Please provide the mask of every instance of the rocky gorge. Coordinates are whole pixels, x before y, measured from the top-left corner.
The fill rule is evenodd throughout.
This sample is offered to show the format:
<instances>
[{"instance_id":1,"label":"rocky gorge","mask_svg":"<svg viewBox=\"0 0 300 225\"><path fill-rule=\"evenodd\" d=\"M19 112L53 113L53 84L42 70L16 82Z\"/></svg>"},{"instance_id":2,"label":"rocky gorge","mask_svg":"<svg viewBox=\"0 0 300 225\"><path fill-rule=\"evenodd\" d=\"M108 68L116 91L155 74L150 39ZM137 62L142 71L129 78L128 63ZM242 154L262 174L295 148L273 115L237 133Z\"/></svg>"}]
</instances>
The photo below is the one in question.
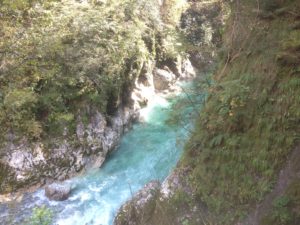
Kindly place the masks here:
<instances>
[{"instance_id":1,"label":"rocky gorge","mask_svg":"<svg viewBox=\"0 0 300 225\"><path fill-rule=\"evenodd\" d=\"M5 223L10 220L12 224L17 224L26 221L26 215L38 205L46 205L54 214L54 222L58 224L82 224L86 223L97 224L111 224L114 215L119 206L146 183L154 178L162 180L169 172L176 162L181 152L181 147L180 140L182 141L189 129L187 123L195 113L192 107L187 108L182 112L175 109L182 104L186 104L185 100L187 96L177 90L183 85L181 80L177 88L173 85L174 90L167 93L158 93L148 102L148 106L142 108L140 112L141 122L135 123L132 128L124 134L118 147L110 153L102 167L88 170L87 172L59 183L54 183L46 186L45 189L38 189L31 193L25 192L23 196L17 197L12 201L0 204L0 222ZM180 121L170 123L171 115L178 115L179 112L182 116ZM184 87L184 90L189 92L190 87ZM193 99L194 97L188 96Z\"/></svg>"},{"instance_id":2,"label":"rocky gorge","mask_svg":"<svg viewBox=\"0 0 300 225\"><path fill-rule=\"evenodd\" d=\"M1 188L2 192L15 191L21 188L38 184L41 185L50 183L54 181L62 181L83 171L88 169L101 167L106 157L118 144L122 135L131 127L133 122L139 120L139 110L149 102L157 92L164 93L162 92L176 91L176 81L194 78L196 74L195 70L204 71L212 65L214 54L213 48L219 43L218 30L224 20L221 15L222 7L219 3L214 3L207 7L203 7L198 9L191 7L182 18L181 27L187 33L187 37L194 47L188 51L191 61L185 57L179 56L158 62L150 59L143 62L140 67L141 71L139 75L128 83L124 90L123 96L118 101L117 105L111 106L109 114L101 112L94 105L86 105L75 113L74 123L75 133L67 126L63 126L60 137L54 137L46 141L38 141L32 142L25 137L23 138L18 137L12 132L8 135L2 150L1 171L6 175L2 177ZM200 46L205 46L210 50L204 51L195 50ZM196 38L196 33L202 34ZM160 6L162 11L164 5Z\"/></svg>"},{"instance_id":3,"label":"rocky gorge","mask_svg":"<svg viewBox=\"0 0 300 225\"><path fill-rule=\"evenodd\" d=\"M43 220L45 224L72 225L76 224L107 225L276 225L298 225L300 220L299 205L299 89L299 39L299 0L263 0L208 0L129 0L123 1L61 0L36 1L19 0L14 2L0 1L0 21L2 25L0 32L0 98L0 194L0 223L37 225Z\"/></svg>"},{"instance_id":4,"label":"rocky gorge","mask_svg":"<svg viewBox=\"0 0 300 225\"><path fill-rule=\"evenodd\" d=\"M138 68L125 68L129 67L136 67L136 65L124 65L126 76L132 76L132 78L124 81L121 88L121 93L108 93L108 97L99 97L99 100L105 102L107 98L111 101L107 105L105 110L94 103L84 104L70 114L57 114L63 118L55 124L59 124L59 130L47 137L49 134L42 138L28 137L23 134L17 134L14 129L8 129L1 146L1 180L0 189L2 193L16 191L21 188L39 184L46 184L55 181L62 181L84 170L101 167L108 153L112 151L119 143L121 137L139 117L139 110L151 100L157 91L162 92L170 89L177 80L190 78L196 76L189 61L174 57L170 65L162 63L158 66L155 59L143 59ZM91 7L104 7L103 3L71 2L65 3L61 9L59 5L53 5L66 13L65 18L72 17L69 8L81 14L86 6L92 14L98 12ZM62 42L67 48L62 57L78 57L74 51L77 46L73 40L64 40L70 36L63 36ZM92 62L83 70L97 74L97 62ZM39 133L40 125L33 121L28 130L36 129ZM93 35L94 28L90 30L78 35ZM81 29L81 24L74 23L74 27ZM90 79L93 83L100 87L95 79ZM91 46L81 47L83 52ZM42 109L42 115L50 113ZM37 7L36 11L44 13L41 9ZM158 3L157 8L162 7L162 3ZM71 118L71 128L68 122L69 118ZM85 78L79 77L79 83ZM136 70L141 70L137 77ZM101 61L98 61L99 67L101 67ZM5 66L2 72L6 73ZM60 23L54 19L54 23ZM39 78L41 83L44 79ZM91 54L91 58L96 57ZM82 57L83 61L87 58ZM114 83L118 85L119 81Z\"/></svg>"},{"instance_id":5,"label":"rocky gorge","mask_svg":"<svg viewBox=\"0 0 300 225\"><path fill-rule=\"evenodd\" d=\"M51 140L55 143L52 149L45 149L42 143L29 143L24 139L19 145L12 143L7 146L7 155L3 158L5 171L11 175L2 180L2 185L14 183L14 188L39 184L43 185L55 181L62 181L75 175L84 170L95 168L100 168L108 154L118 145L123 134L131 127L134 122L139 120L139 110L150 101L159 92L168 91L176 91L176 83L180 80L194 78L196 74L190 62L186 59L183 63L179 64L181 69L175 72L180 76L176 76L166 65L164 69L155 68L141 75L135 82L134 89L129 93L131 105L123 105L119 107L113 116L107 117L95 109L87 108L90 122L84 125L79 114L76 127L76 136L79 146L75 147L67 140L68 132L66 127L64 135L65 139L59 140ZM138 79L142 80L141 83Z\"/></svg>"}]
</instances>

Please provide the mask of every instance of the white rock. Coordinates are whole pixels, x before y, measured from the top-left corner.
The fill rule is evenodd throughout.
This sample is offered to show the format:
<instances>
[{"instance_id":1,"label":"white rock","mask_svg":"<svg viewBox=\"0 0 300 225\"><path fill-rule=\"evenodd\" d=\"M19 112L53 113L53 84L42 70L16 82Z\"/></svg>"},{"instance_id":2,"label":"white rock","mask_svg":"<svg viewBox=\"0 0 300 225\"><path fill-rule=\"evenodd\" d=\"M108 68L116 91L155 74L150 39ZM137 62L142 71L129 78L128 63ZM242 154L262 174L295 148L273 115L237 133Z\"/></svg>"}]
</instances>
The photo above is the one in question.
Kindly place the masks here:
<instances>
[{"instance_id":1,"label":"white rock","mask_svg":"<svg viewBox=\"0 0 300 225\"><path fill-rule=\"evenodd\" d=\"M155 89L160 91L163 90L168 89L172 83L173 84L176 80L176 76L173 73L166 70L159 69L155 69L154 72L154 77L153 75L154 81L154 85Z\"/></svg>"}]
</instances>

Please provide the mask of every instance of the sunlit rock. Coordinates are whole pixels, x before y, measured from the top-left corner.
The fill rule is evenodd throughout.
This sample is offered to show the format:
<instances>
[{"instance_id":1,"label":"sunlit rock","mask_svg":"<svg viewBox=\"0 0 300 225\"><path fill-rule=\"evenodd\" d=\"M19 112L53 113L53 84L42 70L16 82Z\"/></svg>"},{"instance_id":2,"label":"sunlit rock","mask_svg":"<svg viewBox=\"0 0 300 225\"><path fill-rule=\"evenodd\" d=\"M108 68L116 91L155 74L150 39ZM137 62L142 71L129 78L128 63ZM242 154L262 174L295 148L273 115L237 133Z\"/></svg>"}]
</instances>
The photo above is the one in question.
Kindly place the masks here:
<instances>
[{"instance_id":1,"label":"sunlit rock","mask_svg":"<svg viewBox=\"0 0 300 225\"><path fill-rule=\"evenodd\" d=\"M176 81L176 77L175 74L170 71L165 70L161 69L155 69L153 79L154 77L154 83L155 89L159 90L159 91L167 89Z\"/></svg>"}]
</instances>

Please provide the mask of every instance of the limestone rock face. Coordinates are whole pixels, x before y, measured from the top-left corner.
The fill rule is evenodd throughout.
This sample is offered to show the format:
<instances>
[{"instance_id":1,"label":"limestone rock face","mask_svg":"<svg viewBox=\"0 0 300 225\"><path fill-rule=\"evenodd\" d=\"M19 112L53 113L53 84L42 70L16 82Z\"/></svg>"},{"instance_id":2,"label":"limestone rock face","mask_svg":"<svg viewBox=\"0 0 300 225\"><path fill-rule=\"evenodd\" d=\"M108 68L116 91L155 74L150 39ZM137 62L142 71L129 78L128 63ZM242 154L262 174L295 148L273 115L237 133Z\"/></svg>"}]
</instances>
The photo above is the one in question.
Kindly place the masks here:
<instances>
[{"instance_id":1,"label":"limestone rock face","mask_svg":"<svg viewBox=\"0 0 300 225\"><path fill-rule=\"evenodd\" d=\"M159 190L160 186L160 183L157 181L151 181L151 182L145 185L144 188L137 193L134 199L136 201L136 205L140 207L142 207L154 197L156 191Z\"/></svg>"},{"instance_id":2,"label":"limestone rock face","mask_svg":"<svg viewBox=\"0 0 300 225\"><path fill-rule=\"evenodd\" d=\"M157 181L153 181L145 185L144 188L135 194L132 199L128 201L120 208L114 221L114 225L130 225L153 224L146 220L149 219L155 210L160 209L162 202L171 198L178 191L183 191L191 196L193 192L190 186L184 178L188 176L188 168L180 170L175 170L166 178L162 184Z\"/></svg>"},{"instance_id":3,"label":"limestone rock face","mask_svg":"<svg viewBox=\"0 0 300 225\"><path fill-rule=\"evenodd\" d=\"M180 68L180 74L181 74L179 78L181 79L179 80L184 80L191 79L195 78L197 73L196 68L194 68L190 60L188 59L186 59L182 61L180 65L181 65Z\"/></svg>"},{"instance_id":4,"label":"limestone rock face","mask_svg":"<svg viewBox=\"0 0 300 225\"><path fill-rule=\"evenodd\" d=\"M153 79L154 77L154 86L156 90L163 90L167 89L176 81L176 77L175 74L170 71L162 69L155 69Z\"/></svg>"},{"instance_id":5,"label":"limestone rock face","mask_svg":"<svg viewBox=\"0 0 300 225\"><path fill-rule=\"evenodd\" d=\"M124 204L120 210L119 211L114 221L114 225L135 225L140 224L135 220L136 216L140 217L142 213L145 214L145 211L149 211L153 210L155 206L154 205L152 201L155 200L156 195L159 191L160 187L160 183L157 181L151 181L151 182L144 186L144 188L137 193L133 198L133 199Z\"/></svg>"},{"instance_id":6,"label":"limestone rock face","mask_svg":"<svg viewBox=\"0 0 300 225\"><path fill-rule=\"evenodd\" d=\"M68 185L64 184L64 185L56 183L54 183L45 187L45 195L50 199L48 200L61 201L67 200L71 192L71 187Z\"/></svg>"},{"instance_id":7,"label":"limestone rock face","mask_svg":"<svg viewBox=\"0 0 300 225\"><path fill-rule=\"evenodd\" d=\"M66 179L85 169L101 167L108 153L114 149L118 144L123 133L130 129L132 123L135 119L136 115L135 111L131 108L127 107L123 107L118 109L114 116L107 118L97 110L91 110L90 115L89 122L85 125L80 114L77 119L75 145L71 142L75 140L69 139L67 130L65 136L51 140L51 146L46 146L42 143L31 144L28 140L22 140L21 144L12 143L6 147L5 152L6 154L2 160L8 170L12 172L9 176L4 177L5 182L0 183L0 192L6 192L6 190L16 190L23 187L50 182L57 180L61 181ZM5 183L9 183L11 185L3 187Z\"/></svg>"}]
</instances>

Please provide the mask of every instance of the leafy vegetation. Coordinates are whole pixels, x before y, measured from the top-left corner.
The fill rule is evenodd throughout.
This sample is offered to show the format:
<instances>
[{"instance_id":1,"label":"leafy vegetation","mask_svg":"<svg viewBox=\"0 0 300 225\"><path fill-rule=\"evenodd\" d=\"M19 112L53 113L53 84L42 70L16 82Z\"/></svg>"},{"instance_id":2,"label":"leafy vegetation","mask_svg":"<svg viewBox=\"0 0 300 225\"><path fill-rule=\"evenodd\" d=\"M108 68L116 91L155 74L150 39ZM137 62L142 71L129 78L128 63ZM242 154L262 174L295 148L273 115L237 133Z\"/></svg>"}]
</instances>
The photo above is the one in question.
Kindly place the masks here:
<instances>
[{"instance_id":1,"label":"leafy vegetation","mask_svg":"<svg viewBox=\"0 0 300 225\"><path fill-rule=\"evenodd\" d=\"M291 30L289 25L296 21L300 6L298 1L288 1L275 7L286 7L288 14L274 16L272 20L263 20L254 13L258 2L249 0L232 4L233 13L224 36L224 48L226 52L222 56L219 70L215 73L213 85L209 88L209 96L198 120L194 134L186 147L186 151L181 166L190 168L191 172L188 180L196 195L195 199L204 203L215 215L218 224L232 224L238 220L243 218L250 208L264 198L265 194L271 190L279 170L285 162L290 151L298 138L299 128L299 85L300 81L299 76L299 30ZM287 215L283 214L282 220L286 219ZM263 7L269 8L266 3ZM284 207L280 202L279 207Z\"/></svg>"},{"instance_id":2,"label":"leafy vegetation","mask_svg":"<svg viewBox=\"0 0 300 225\"><path fill-rule=\"evenodd\" d=\"M160 7L156 1L138 1L134 0L118 1L90 1L83 3L74 0L62 1L38 1L26 0L10 1L2 0L0 8L1 17L0 62L0 120L1 126L0 135L3 140L7 134L12 133L19 137L25 136L34 140L60 134L64 127L69 127L71 133L78 112L84 112L87 105L98 108L105 114L112 114L121 103L126 103L126 96L147 60L163 60L169 57L174 57L180 53L179 36L175 33L178 16L184 8L184 1L163 1L168 5L166 14L162 16Z\"/></svg>"}]
</instances>

